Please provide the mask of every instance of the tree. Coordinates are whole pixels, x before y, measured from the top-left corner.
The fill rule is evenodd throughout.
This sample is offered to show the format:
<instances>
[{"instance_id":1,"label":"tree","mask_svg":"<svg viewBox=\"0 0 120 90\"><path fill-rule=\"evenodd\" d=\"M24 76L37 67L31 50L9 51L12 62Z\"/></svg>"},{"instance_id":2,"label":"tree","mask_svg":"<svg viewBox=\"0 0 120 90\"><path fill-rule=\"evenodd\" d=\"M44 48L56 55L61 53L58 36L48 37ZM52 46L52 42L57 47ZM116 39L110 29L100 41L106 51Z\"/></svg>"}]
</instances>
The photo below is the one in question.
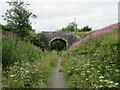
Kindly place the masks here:
<instances>
[{"instance_id":1,"label":"tree","mask_svg":"<svg viewBox=\"0 0 120 90\"><path fill-rule=\"evenodd\" d=\"M77 29L77 24L74 22L70 22L72 23L69 23L67 27L61 29L58 31L72 31L70 32L74 31L77 31L78 27Z\"/></svg>"},{"instance_id":2,"label":"tree","mask_svg":"<svg viewBox=\"0 0 120 90\"><path fill-rule=\"evenodd\" d=\"M11 31L12 27L9 25L2 25L1 28L2 26L2 30L9 31Z\"/></svg>"},{"instance_id":3,"label":"tree","mask_svg":"<svg viewBox=\"0 0 120 90\"><path fill-rule=\"evenodd\" d=\"M80 32L87 31L91 31L92 30L89 26L85 26L78 31Z\"/></svg>"},{"instance_id":4,"label":"tree","mask_svg":"<svg viewBox=\"0 0 120 90\"><path fill-rule=\"evenodd\" d=\"M8 26L12 27L12 31L18 35L18 36L23 37L23 38L28 36L30 31L32 30L31 22L30 21L30 17L34 17L33 18L37 16L35 15L31 12L29 12L31 11L27 9L27 6L30 4L20 1L22 0L18 0L16 1L6 2L10 5L8 6L12 6L12 8L6 11L5 15L3 15L5 21L6 19Z\"/></svg>"}]
</instances>

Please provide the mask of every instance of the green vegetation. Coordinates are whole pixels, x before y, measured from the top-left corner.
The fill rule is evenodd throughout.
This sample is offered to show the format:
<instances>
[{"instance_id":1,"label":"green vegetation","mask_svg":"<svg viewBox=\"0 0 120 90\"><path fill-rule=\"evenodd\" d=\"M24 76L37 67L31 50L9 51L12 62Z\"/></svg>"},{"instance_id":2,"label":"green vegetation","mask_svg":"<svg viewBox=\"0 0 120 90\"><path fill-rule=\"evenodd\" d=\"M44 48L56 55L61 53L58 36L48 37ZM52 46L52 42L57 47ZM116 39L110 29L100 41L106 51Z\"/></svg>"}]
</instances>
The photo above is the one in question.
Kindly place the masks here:
<instances>
[{"instance_id":1,"label":"green vegetation","mask_svg":"<svg viewBox=\"0 0 120 90\"><path fill-rule=\"evenodd\" d=\"M114 30L114 32L110 32L106 34L102 34L94 37L90 37L90 38L84 41L77 47L73 50L69 51L66 51L62 52L61 56L63 61L62 62L63 69L62 70L66 77L68 81L68 86L71 88L107 88L111 88L115 87L117 88L119 87L120 79L120 63L118 55L118 45L119 47L118 41L117 30Z\"/></svg>"},{"instance_id":2,"label":"green vegetation","mask_svg":"<svg viewBox=\"0 0 120 90\"><path fill-rule=\"evenodd\" d=\"M30 36L28 38L31 43L40 48L44 51L45 49L45 44L44 43L39 41L38 36L39 34L40 36L40 33L30 32Z\"/></svg>"},{"instance_id":3,"label":"green vegetation","mask_svg":"<svg viewBox=\"0 0 120 90\"><path fill-rule=\"evenodd\" d=\"M0 26L3 30L7 31L11 31L12 29L10 25L4 25L0 24Z\"/></svg>"},{"instance_id":4,"label":"green vegetation","mask_svg":"<svg viewBox=\"0 0 120 90\"><path fill-rule=\"evenodd\" d=\"M37 16L35 15L31 12L29 11L31 10L27 9L27 7L29 4L24 2L20 0L15 1L11 0L13 1L7 2L11 8L9 10L8 9L4 15L3 14L4 20L8 21L7 22L7 25L4 26L3 29L8 30L10 30L17 34L18 36L24 38L28 36L29 36L29 32L33 29L32 28L30 20L30 16L31 17L35 18Z\"/></svg>"},{"instance_id":5,"label":"green vegetation","mask_svg":"<svg viewBox=\"0 0 120 90\"><path fill-rule=\"evenodd\" d=\"M62 52L50 51L46 51L45 49L45 45L41 42L39 40L37 36L41 33L35 33L35 32L32 28L30 20L30 17L36 17L36 15L35 15L27 9L28 3L22 2L20 1L22 0L16 0L18 1L14 1L8 2L9 6L12 6L12 8L6 11L5 15L3 15L5 21L6 20L7 21L7 25L1 25L0 23L0 28L1 26L3 30L2 45L2 58L2 68L0 64L0 71L2 70L2 78L3 88L46 88L47 82L50 75L54 67L56 66L57 54L61 56L62 58L62 63L63 68L59 71L64 73L67 79L68 83L68 87L73 88L116 88L120 87L120 63L118 55L118 47L120 44L118 41L117 30L113 30L116 28L116 25L111 25L110 27L106 27L100 30L97 31L99 32L94 33L89 26L86 26L82 28L81 29L77 28L77 24L74 22L69 23L68 26L57 31L65 31L76 32L77 35L82 39L78 42L73 44L71 47L70 51L61 51L61 50L66 48L65 46L65 42L58 40L51 42L52 46L52 49L54 49ZM71 49L76 48L73 50ZM85 32L88 31L90 32Z\"/></svg>"},{"instance_id":6,"label":"green vegetation","mask_svg":"<svg viewBox=\"0 0 120 90\"><path fill-rule=\"evenodd\" d=\"M51 44L51 50L62 51L60 50L65 50L66 48L66 42L62 40L58 40L60 39L53 41Z\"/></svg>"},{"instance_id":7,"label":"green vegetation","mask_svg":"<svg viewBox=\"0 0 120 90\"><path fill-rule=\"evenodd\" d=\"M68 24L67 27L62 27L64 28L57 30L60 31L71 31L72 32L77 31L77 24L74 22L72 22Z\"/></svg>"},{"instance_id":8,"label":"green vegetation","mask_svg":"<svg viewBox=\"0 0 120 90\"><path fill-rule=\"evenodd\" d=\"M91 28L87 25L80 29L76 27L79 26L74 22L72 22L67 25L67 26L60 29L58 29L58 31L62 31L73 32L82 32L91 31L93 29Z\"/></svg>"},{"instance_id":9,"label":"green vegetation","mask_svg":"<svg viewBox=\"0 0 120 90\"><path fill-rule=\"evenodd\" d=\"M55 51L50 52L48 51L44 51L44 52L39 48L33 45L29 42L21 41L18 37L14 37L13 39L12 35L7 35L9 36L3 35L2 41L2 61L3 69L2 73L3 87L10 88L45 88L47 83L48 78L51 73L53 69L56 65L57 55Z\"/></svg>"},{"instance_id":10,"label":"green vegetation","mask_svg":"<svg viewBox=\"0 0 120 90\"><path fill-rule=\"evenodd\" d=\"M82 28L77 31L79 32L89 31L93 30L88 26L89 25L85 26Z\"/></svg>"},{"instance_id":11,"label":"green vegetation","mask_svg":"<svg viewBox=\"0 0 120 90\"><path fill-rule=\"evenodd\" d=\"M94 31L90 32L76 32L76 36L77 34L81 39L87 37L85 36L91 35Z\"/></svg>"}]
</instances>

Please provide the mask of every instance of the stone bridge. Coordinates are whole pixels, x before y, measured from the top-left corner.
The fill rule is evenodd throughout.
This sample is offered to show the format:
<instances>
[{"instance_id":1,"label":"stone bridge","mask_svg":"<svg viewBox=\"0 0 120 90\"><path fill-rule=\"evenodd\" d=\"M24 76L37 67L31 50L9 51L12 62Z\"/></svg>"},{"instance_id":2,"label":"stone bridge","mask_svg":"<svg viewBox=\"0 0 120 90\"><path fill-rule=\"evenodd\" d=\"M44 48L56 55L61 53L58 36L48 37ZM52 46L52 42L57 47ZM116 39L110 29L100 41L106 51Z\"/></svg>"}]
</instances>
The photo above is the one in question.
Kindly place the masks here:
<instances>
[{"instance_id":1,"label":"stone bridge","mask_svg":"<svg viewBox=\"0 0 120 90\"><path fill-rule=\"evenodd\" d=\"M46 47L46 49L51 50L51 43L55 41L56 40L60 40L64 41L66 46L65 47L66 49L70 49L68 48L74 43L80 40L80 39L77 35L76 36L74 32L42 32L38 37L40 41L44 43Z\"/></svg>"}]
</instances>

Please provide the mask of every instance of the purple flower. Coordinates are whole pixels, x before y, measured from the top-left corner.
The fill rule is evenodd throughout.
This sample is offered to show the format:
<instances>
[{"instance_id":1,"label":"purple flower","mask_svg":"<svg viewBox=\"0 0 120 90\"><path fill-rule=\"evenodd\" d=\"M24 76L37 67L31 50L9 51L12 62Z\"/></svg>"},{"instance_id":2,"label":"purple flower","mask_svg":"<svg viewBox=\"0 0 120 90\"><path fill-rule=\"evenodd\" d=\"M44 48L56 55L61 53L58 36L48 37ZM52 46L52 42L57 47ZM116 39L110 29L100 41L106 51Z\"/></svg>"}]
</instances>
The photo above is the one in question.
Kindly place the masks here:
<instances>
[{"instance_id":1,"label":"purple flower","mask_svg":"<svg viewBox=\"0 0 120 90\"><path fill-rule=\"evenodd\" d=\"M86 37L77 42L73 44L72 45L69 50L71 50L75 47L79 45L85 40L86 40L91 37L97 36L104 33L108 33L114 31L112 30L118 29L118 26L120 23L116 24L114 24L110 26L104 27L106 28L99 29L95 31L90 31L87 33L94 32L90 35L89 35Z\"/></svg>"}]
</instances>

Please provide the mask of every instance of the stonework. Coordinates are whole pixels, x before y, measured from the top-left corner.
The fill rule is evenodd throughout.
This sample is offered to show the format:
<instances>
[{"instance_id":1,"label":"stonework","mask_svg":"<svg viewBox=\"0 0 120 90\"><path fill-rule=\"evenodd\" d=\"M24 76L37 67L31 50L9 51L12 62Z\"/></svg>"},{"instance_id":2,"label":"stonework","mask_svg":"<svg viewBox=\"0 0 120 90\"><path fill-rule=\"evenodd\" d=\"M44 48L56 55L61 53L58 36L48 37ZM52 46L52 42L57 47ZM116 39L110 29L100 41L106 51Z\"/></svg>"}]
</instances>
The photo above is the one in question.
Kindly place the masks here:
<instances>
[{"instance_id":1,"label":"stonework","mask_svg":"<svg viewBox=\"0 0 120 90\"><path fill-rule=\"evenodd\" d=\"M51 45L52 41L57 40L55 39L59 40L62 40L66 42L66 49L70 49L68 48L74 43L80 40L80 39L76 34L75 36L74 32L41 32L43 33L38 36L39 40L45 44L46 48L46 49L51 50Z\"/></svg>"}]
</instances>

